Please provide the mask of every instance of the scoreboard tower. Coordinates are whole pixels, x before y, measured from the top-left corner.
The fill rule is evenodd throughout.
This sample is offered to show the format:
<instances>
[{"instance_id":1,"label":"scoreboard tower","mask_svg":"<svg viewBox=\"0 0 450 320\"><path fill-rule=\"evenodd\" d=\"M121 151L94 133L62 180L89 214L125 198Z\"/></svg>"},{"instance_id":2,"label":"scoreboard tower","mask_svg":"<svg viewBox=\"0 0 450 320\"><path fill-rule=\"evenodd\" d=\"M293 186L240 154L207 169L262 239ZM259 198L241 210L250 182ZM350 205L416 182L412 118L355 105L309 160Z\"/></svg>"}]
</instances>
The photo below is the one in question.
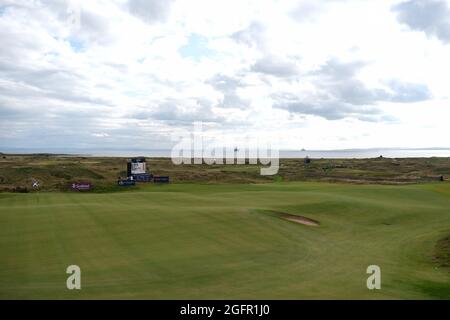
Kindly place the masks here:
<instances>
[{"instance_id":1,"label":"scoreboard tower","mask_svg":"<svg viewBox=\"0 0 450 320\"><path fill-rule=\"evenodd\" d=\"M130 177L137 175L147 174L146 173L146 161L144 157L137 157L135 158L131 158L129 162L127 164L127 176Z\"/></svg>"}]
</instances>

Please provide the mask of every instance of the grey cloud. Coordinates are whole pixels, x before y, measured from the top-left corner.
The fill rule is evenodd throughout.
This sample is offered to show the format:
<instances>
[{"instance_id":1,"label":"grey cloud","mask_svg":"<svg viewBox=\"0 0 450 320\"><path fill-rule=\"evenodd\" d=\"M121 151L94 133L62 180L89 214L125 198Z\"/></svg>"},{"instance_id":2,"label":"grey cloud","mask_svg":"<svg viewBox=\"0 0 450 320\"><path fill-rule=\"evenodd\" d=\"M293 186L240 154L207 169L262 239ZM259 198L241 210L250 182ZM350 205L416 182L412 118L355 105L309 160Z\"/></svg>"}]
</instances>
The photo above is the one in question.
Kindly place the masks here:
<instances>
[{"instance_id":1,"label":"grey cloud","mask_svg":"<svg viewBox=\"0 0 450 320\"><path fill-rule=\"evenodd\" d=\"M300 1L299 5L294 8L290 13L290 17L297 22L302 22L314 19L328 8L330 4L335 3L346 2L346 0L324 0L320 1L312 0L304 0Z\"/></svg>"},{"instance_id":2,"label":"grey cloud","mask_svg":"<svg viewBox=\"0 0 450 320\"><path fill-rule=\"evenodd\" d=\"M356 105L363 105L372 104L379 100L387 99L388 93L381 89L370 89L365 86L361 81L354 79L349 79L345 81L341 81L328 85L328 94L340 101L351 104Z\"/></svg>"},{"instance_id":3,"label":"grey cloud","mask_svg":"<svg viewBox=\"0 0 450 320\"><path fill-rule=\"evenodd\" d=\"M40 34L33 34L33 30L30 27L20 31L11 26L7 19L0 19L0 31L1 47L0 53L1 61L3 60L6 65L9 60L22 59L27 59L31 57L32 53L41 52L48 50L47 46L48 42L46 38ZM10 65L10 69L15 66Z\"/></svg>"},{"instance_id":4,"label":"grey cloud","mask_svg":"<svg viewBox=\"0 0 450 320\"><path fill-rule=\"evenodd\" d=\"M253 65L251 67L251 71L257 72L270 75L281 77L288 77L297 75L299 71L297 65L293 62L284 58L271 55L269 55L259 60Z\"/></svg>"},{"instance_id":5,"label":"grey cloud","mask_svg":"<svg viewBox=\"0 0 450 320\"><path fill-rule=\"evenodd\" d=\"M239 79L224 75L220 74L216 74L213 78L209 79L207 83L211 84L214 88L219 90L224 91L234 90L242 85L241 81Z\"/></svg>"},{"instance_id":6,"label":"grey cloud","mask_svg":"<svg viewBox=\"0 0 450 320\"><path fill-rule=\"evenodd\" d=\"M400 3L392 7L392 10L397 13L397 18L399 22L405 24L414 31L423 31L428 36L434 36L445 43L450 43L450 10L445 0L412 0Z\"/></svg>"},{"instance_id":7,"label":"grey cloud","mask_svg":"<svg viewBox=\"0 0 450 320\"><path fill-rule=\"evenodd\" d=\"M307 114L319 116L331 120L335 120L347 117L351 117L366 121L384 121L389 120L386 116L381 114L379 109L375 106L380 102L401 102L405 103L423 101L431 98L431 94L427 86L422 84L406 83L395 80L388 81L386 84L387 89L376 88L374 89L366 87L363 82L357 79L357 73L366 63L358 61L349 63L345 63L332 59L315 71L310 73L311 81L317 89L315 92L303 92L296 94L288 93L272 95L274 102L273 107L287 110L293 113Z\"/></svg>"},{"instance_id":8,"label":"grey cloud","mask_svg":"<svg viewBox=\"0 0 450 320\"><path fill-rule=\"evenodd\" d=\"M127 147L137 144L138 136L147 143L146 128L156 122L151 121L130 131L130 125L124 124L125 129L111 129L110 121L114 121L116 128L128 120L115 117L120 116L121 108L109 108L118 104L105 90L97 90L102 84L112 82L103 78L127 71L118 64L113 66L110 61L100 62L91 59L89 65L105 71L109 75L98 76L87 69L88 65L82 63L80 69L80 60L71 61L59 49L63 47L57 31L61 28L65 28L66 19L67 1L49 1L44 3L27 2L25 6L15 6L0 15L0 37L3 41L0 54L0 135L8 145L45 146L66 146L75 147L96 146L98 138L93 137L92 133L107 132L111 137L102 139L102 143L108 140L115 146ZM100 16L84 8L81 12L80 29L73 33L68 40L78 42L88 46L92 43L103 43L113 40L114 35L110 38L112 22L104 19L105 15ZM198 100L199 105L194 107L192 112L184 110L178 114L179 120L167 120L180 122L188 118L198 118L213 120L214 115L207 108L199 106L207 102ZM109 68L103 68L108 64L117 70L110 72ZM24 17L29 19L30 23L20 23ZM157 133L152 133L150 137L156 137Z\"/></svg>"},{"instance_id":9,"label":"grey cloud","mask_svg":"<svg viewBox=\"0 0 450 320\"><path fill-rule=\"evenodd\" d=\"M110 43L114 41L115 36L113 32L110 20L106 17L89 11L83 8L80 12L80 29L73 32L73 37L82 41L86 41L93 42L101 44L106 44Z\"/></svg>"},{"instance_id":10,"label":"grey cloud","mask_svg":"<svg viewBox=\"0 0 450 320\"><path fill-rule=\"evenodd\" d=\"M337 102L332 102L312 103L297 101L293 101L289 102L285 102L276 104L273 107L287 110L293 113L297 113L320 116L328 120L338 120L347 117L352 117L366 121L376 121L379 117L380 111L374 108L367 107L359 108L353 105Z\"/></svg>"},{"instance_id":11,"label":"grey cloud","mask_svg":"<svg viewBox=\"0 0 450 320\"><path fill-rule=\"evenodd\" d=\"M334 80L347 79L354 77L357 72L367 63L360 61L355 61L347 63L343 63L338 60L334 58L329 60L316 71L311 72L311 75L318 75L326 78L330 80Z\"/></svg>"},{"instance_id":12,"label":"grey cloud","mask_svg":"<svg viewBox=\"0 0 450 320\"><path fill-rule=\"evenodd\" d=\"M311 115L319 116L329 120L338 120L347 117L353 117L361 120L370 121L374 121L379 118L380 112L378 109L370 106L363 106L355 105L341 101L337 99L322 100L314 95L305 96L290 94L292 93L281 93L271 96L276 102L272 107L287 110L292 113Z\"/></svg>"},{"instance_id":13,"label":"grey cloud","mask_svg":"<svg viewBox=\"0 0 450 320\"><path fill-rule=\"evenodd\" d=\"M56 36L52 36L51 30L44 29L46 19L50 19L48 29L54 28L55 19L65 19L62 15L68 9L68 1L61 1L49 0L44 3L34 2L27 2L22 6L13 6L8 12L7 16L0 18L0 37L4 46L0 52L0 94L11 99L11 103L17 100L36 101L40 100L63 104L71 103L108 106L113 104L107 96L93 96L92 84L85 73L63 55L58 49ZM109 22L106 22L87 10L81 10L83 22L81 26L85 28L82 33L98 32L97 37L104 38L104 30L108 28ZM17 19L22 19L29 16L30 24L25 24L20 27L9 21Z\"/></svg>"},{"instance_id":14,"label":"grey cloud","mask_svg":"<svg viewBox=\"0 0 450 320\"><path fill-rule=\"evenodd\" d=\"M311 75L316 76L317 84L327 88L327 92L332 96L337 98L341 101L357 105L362 105L373 104L379 101L408 102L415 102L427 100L431 98L431 94L427 86L423 84L406 83L396 80L386 81L387 90L381 89L368 89L361 81L356 78L358 71L367 64L361 61L356 61L347 63L343 63L335 59L331 59L318 70L311 73Z\"/></svg>"},{"instance_id":15,"label":"grey cloud","mask_svg":"<svg viewBox=\"0 0 450 320\"><path fill-rule=\"evenodd\" d=\"M83 7L79 1L65 0L47 0L45 1L32 1L24 2L20 5L16 4L8 4L9 14L12 19L20 18L24 16L28 17L28 29L26 33L30 32L38 35L40 34L31 28L35 26L39 29L45 29L46 33L56 38L62 37L56 30L64 28L70 32L70 40L75 40L80 43L91 42L102 44L106 44L114 41L115 37L110 17L103 13L92 12L87 7ZM78 27L74 24L79 12L79 23ZM19 36L23 39L27 34ZM28 49L32 48L28 45Z\"/></svg>"},{"instance_id":16,"label":"grey cloud","mask_svg":"<svg viewBox=\"0 0 450 320\"><path fill-rule=\"evenodd\" d=\"M264 35L266 28L261 22L253 21L248 27L232 34L231 38L237 42L249 46L260 47L264 47Z\"/></svg>"},{"instance_id":17,"label":"grey cloud","mask_svg":"<svg viewBox=\"0 0 450 320\"><path fill-rule=\"evenodd\" d=\"M104 111L100 108L88 109L76 107L70 108L60 108L56 105L50 107L43 101L36 101L30 108L28 104L28 111L23 108L4 108L0 96L0 131L5 131L4 136L14 135L7 142L7 146L45 147L61 147L70 149L91 147L97 151L101 148L126 148L156 146L160 146L164 139L160 132L151 128L158 128L154 121L150 121L139 126L123 118L113 127L106 126L104 121L110 119L105 117ZM107 133L108 137L94 137L93 133ZM165 139L170 141L170 132ZM2 116L5 111L7 117ZM27 100L22 104L27 104Z\"/></svg>"},{"instance_id":18,"label":"grey cloud","mask_svg":"<svg viewBox=\"0 0 450 320\"><path fill-rule=\"evenodd\" d=\"M432 94L426 85L422 84L412 83L405 83L394 80L395 81L390 81L388 85L393 92L390 96L388 100L395 102L405 102L403 103L424 101L432 98Z\"/></svg>"},{"instance_id":19,"label":"grey cloud","mask_svg":"<svg viewBox=\"0 0 450 320\"><path fill-rule=\"evenodd\" d=\"M250 101L243 99L238 95L237 90L241 87L245 87L239 79L231 77L224 75L218 74L212 78L207 81L213 88L219 91L223 94L223 98L221 102L220 106L226 108L238 108L243 109L247 107Z\"/></svg>"},{"instance_id":20,"label":"grey cloud","mask_svg":"<svg viewBox=\"0 0 450 320\"><path fill-rule=\"evenodd\" d=\"M162 102L152 103L148 108L142 107L140 111L130 114L130 117L134 119L145 120L158 120L167 122L169 124L198 121L211 122L220 122L225 120L221 117L217 116L212 110L213 102L203 98L197 98L195 99L186 100L170 99L166 99Z\"/></svg>"},{"instance_id":21,"label":"grey cloud","mask_svg":"<svg viewBox=\"0 0 450 320\"><path fill-rule=\"evenodd\" d=\"M313 77L313 81L320 90L322 90L322 96L329 100L356 106L369 105L374 104L376 101L386 99L389 94L383 90L367 88L361 81L357 79L357 72L366 64L361 61L357 61L346 63L341 62L335 59L332 59L328 61L316 71L310 73Z\"/></svg>"},{"instance_id":22,"label":"grey cloud","mask_svg":"<svg viewBox=\"0 0 450 320\"><path fill-rule=\"evenodd\" d=\"M10 107L11 99L8 99L4 97L0 96L0 117L2 121L14 121L21 120L21 121L29 119L30 117L34 117L39 116L39 111L35 109L27 109Z\"/></svg>"},{"instance_id":23,"label":"grey cloud","mask_svg":"<svg viewBox=\"0 0 450 320\"><path fill-rule=\"evenodd\" d=\"M16 64L13 68L9 65L0 62L0 75L4 82L0 84L0 94L26 99L52 99L77 103L95 104L105 106L111 106L114 104L106 98L92 96L89 89L86 85L87 79L73 70L60 68L55 66L37 69L30 66Z\"/></svg>"},{"instance_id":24,"label":"grey cloud","mask_svg":"<svg viewBox=\"0 0 450 320\"><path fill-rule=\"evenodd\" d=\"M69 146L74 147L78 144L88 143L93 140L87 133L90 128L97 128L102 118L93 116L93 114L101 115L100 109L86 110L73 106L69 108L54 102L43 99L22 99L5 98L0 95L0 127L8 138L7 145L12 146L20 147L21 145L37 147L42 146Z\"/></svg>"},{"instance_id":25,"label":"grey cloud","mask_svg":"<svg viewBox=\"0 0 450 320\"><path fill-rule=\"evenodd\" d=\"M137 17L147 23L161 22L165 21L168 17L170 12L170 7L173 0L129 0L128 4L130 12Z\"/></svg>"},{"instance_id":26,"label":"grey cloud","mask_svg":"<svg viewBox=\"0 0 450 320\"><path fill-rule=\"evenodd\" d=\"M319 3L314 3L308 2L310 3L302 3L295 8L290 14L291 18L298 22L300 22L311 19L319 13L320 13L320 5L317 4Z\"/></svg>"}]
</instances>

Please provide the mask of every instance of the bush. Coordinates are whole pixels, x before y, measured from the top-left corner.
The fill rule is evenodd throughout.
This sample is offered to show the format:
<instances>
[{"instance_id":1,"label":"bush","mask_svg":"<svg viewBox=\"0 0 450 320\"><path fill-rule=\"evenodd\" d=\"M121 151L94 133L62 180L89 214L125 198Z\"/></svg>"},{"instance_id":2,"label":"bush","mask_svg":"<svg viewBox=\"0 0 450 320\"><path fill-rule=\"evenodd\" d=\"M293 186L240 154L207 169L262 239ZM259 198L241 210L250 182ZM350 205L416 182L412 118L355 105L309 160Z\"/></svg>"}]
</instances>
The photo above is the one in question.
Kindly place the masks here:
<instances>
[{"instance_id":1,"label":"bush","mask_svg":"<svg viewBox=\"0 0 450 320\"><path fill-rule=\"evenodd\" d=\"M68 174L61 172L52 172L51 175L55 177L60 178L67 180L69 180L73 178L70 174Z\"/></svg>"},{"instance_id":2,"label":"bush","mask_svg":"<svg viewBox=\"0 0 450 320\"><path fill-rule=\"evenodd\" d=\"M274 182L282 182L284 180L282 176L275 176L274 178Z\"/></svg>"},{"instance_id":3,"label":"bush","mask_svg":"<svg viewBox=\"0 0 450 320\"><path fill-rule=\"evenodd\" d=\"M20 186L16 186L13 190L13 192L22 193L27 193L29 192L28 188Z\"/></svg>"}]
</instances>

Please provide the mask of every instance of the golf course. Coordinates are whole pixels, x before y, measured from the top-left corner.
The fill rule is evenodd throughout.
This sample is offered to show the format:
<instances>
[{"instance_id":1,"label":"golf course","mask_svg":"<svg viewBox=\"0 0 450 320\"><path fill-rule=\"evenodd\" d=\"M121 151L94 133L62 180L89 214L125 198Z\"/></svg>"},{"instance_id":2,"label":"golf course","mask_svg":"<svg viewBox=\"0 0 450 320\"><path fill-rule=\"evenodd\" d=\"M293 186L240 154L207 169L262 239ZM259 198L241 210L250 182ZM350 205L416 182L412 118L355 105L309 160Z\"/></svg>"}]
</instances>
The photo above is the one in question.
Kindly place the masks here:
<instances>
[{"instance_id":1,"label":"golf course","mask_svg":"<svg viewBox=\"0 0 450 320\"><path fill-rule=\"evenodd\" d=\"M447 181L397 185L359 184L296 181L247 184L212 184L176 183L164 185L148 184L124 192L116 191L84 193L80 192L64 192L0 193L0 299L450 299L450 185ZM81 290L68 290L66 286L66 267L77 264L81 269ZM366 285L368 265L378 265L381 269L381 290L369 290ZM293 216L303 217L298 222Z\"/></svg>"}]
</instances>

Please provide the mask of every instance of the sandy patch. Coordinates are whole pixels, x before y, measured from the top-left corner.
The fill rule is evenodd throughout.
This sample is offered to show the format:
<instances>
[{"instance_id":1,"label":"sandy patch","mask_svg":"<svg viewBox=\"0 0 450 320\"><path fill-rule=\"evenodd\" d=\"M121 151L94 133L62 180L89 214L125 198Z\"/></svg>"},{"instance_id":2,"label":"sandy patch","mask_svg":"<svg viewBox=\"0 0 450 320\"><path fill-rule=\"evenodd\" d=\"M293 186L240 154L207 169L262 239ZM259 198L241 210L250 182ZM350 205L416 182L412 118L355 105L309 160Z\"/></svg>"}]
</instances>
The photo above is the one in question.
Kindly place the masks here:
<instances>
[{"instance_id":1,"label":"sandy patch","mask_svg":"<svg viewBox=\"0 0 450 320\"><path fill-rule=\"evenodd\" d=\"M320 224L320 222L316 220L311 219L303 216L296 215L280 212L272 211L277 214L278 214L280 218L293 222L298 223L305 225L312 226L319 226Z\"/></svg>"},{"instance_id":2,"label":"sandy patch","mask_svg":"<svg viewBox=\"0 0 450 320\"><path fill-rule=\"evenodd\" d=\"M281 216L281 218L286 220L298 223L305 225L312 226L319 226L320 224L319 222L305 217L293 215L283 215L285 216Z\"/></svg>"}]
</instances>

